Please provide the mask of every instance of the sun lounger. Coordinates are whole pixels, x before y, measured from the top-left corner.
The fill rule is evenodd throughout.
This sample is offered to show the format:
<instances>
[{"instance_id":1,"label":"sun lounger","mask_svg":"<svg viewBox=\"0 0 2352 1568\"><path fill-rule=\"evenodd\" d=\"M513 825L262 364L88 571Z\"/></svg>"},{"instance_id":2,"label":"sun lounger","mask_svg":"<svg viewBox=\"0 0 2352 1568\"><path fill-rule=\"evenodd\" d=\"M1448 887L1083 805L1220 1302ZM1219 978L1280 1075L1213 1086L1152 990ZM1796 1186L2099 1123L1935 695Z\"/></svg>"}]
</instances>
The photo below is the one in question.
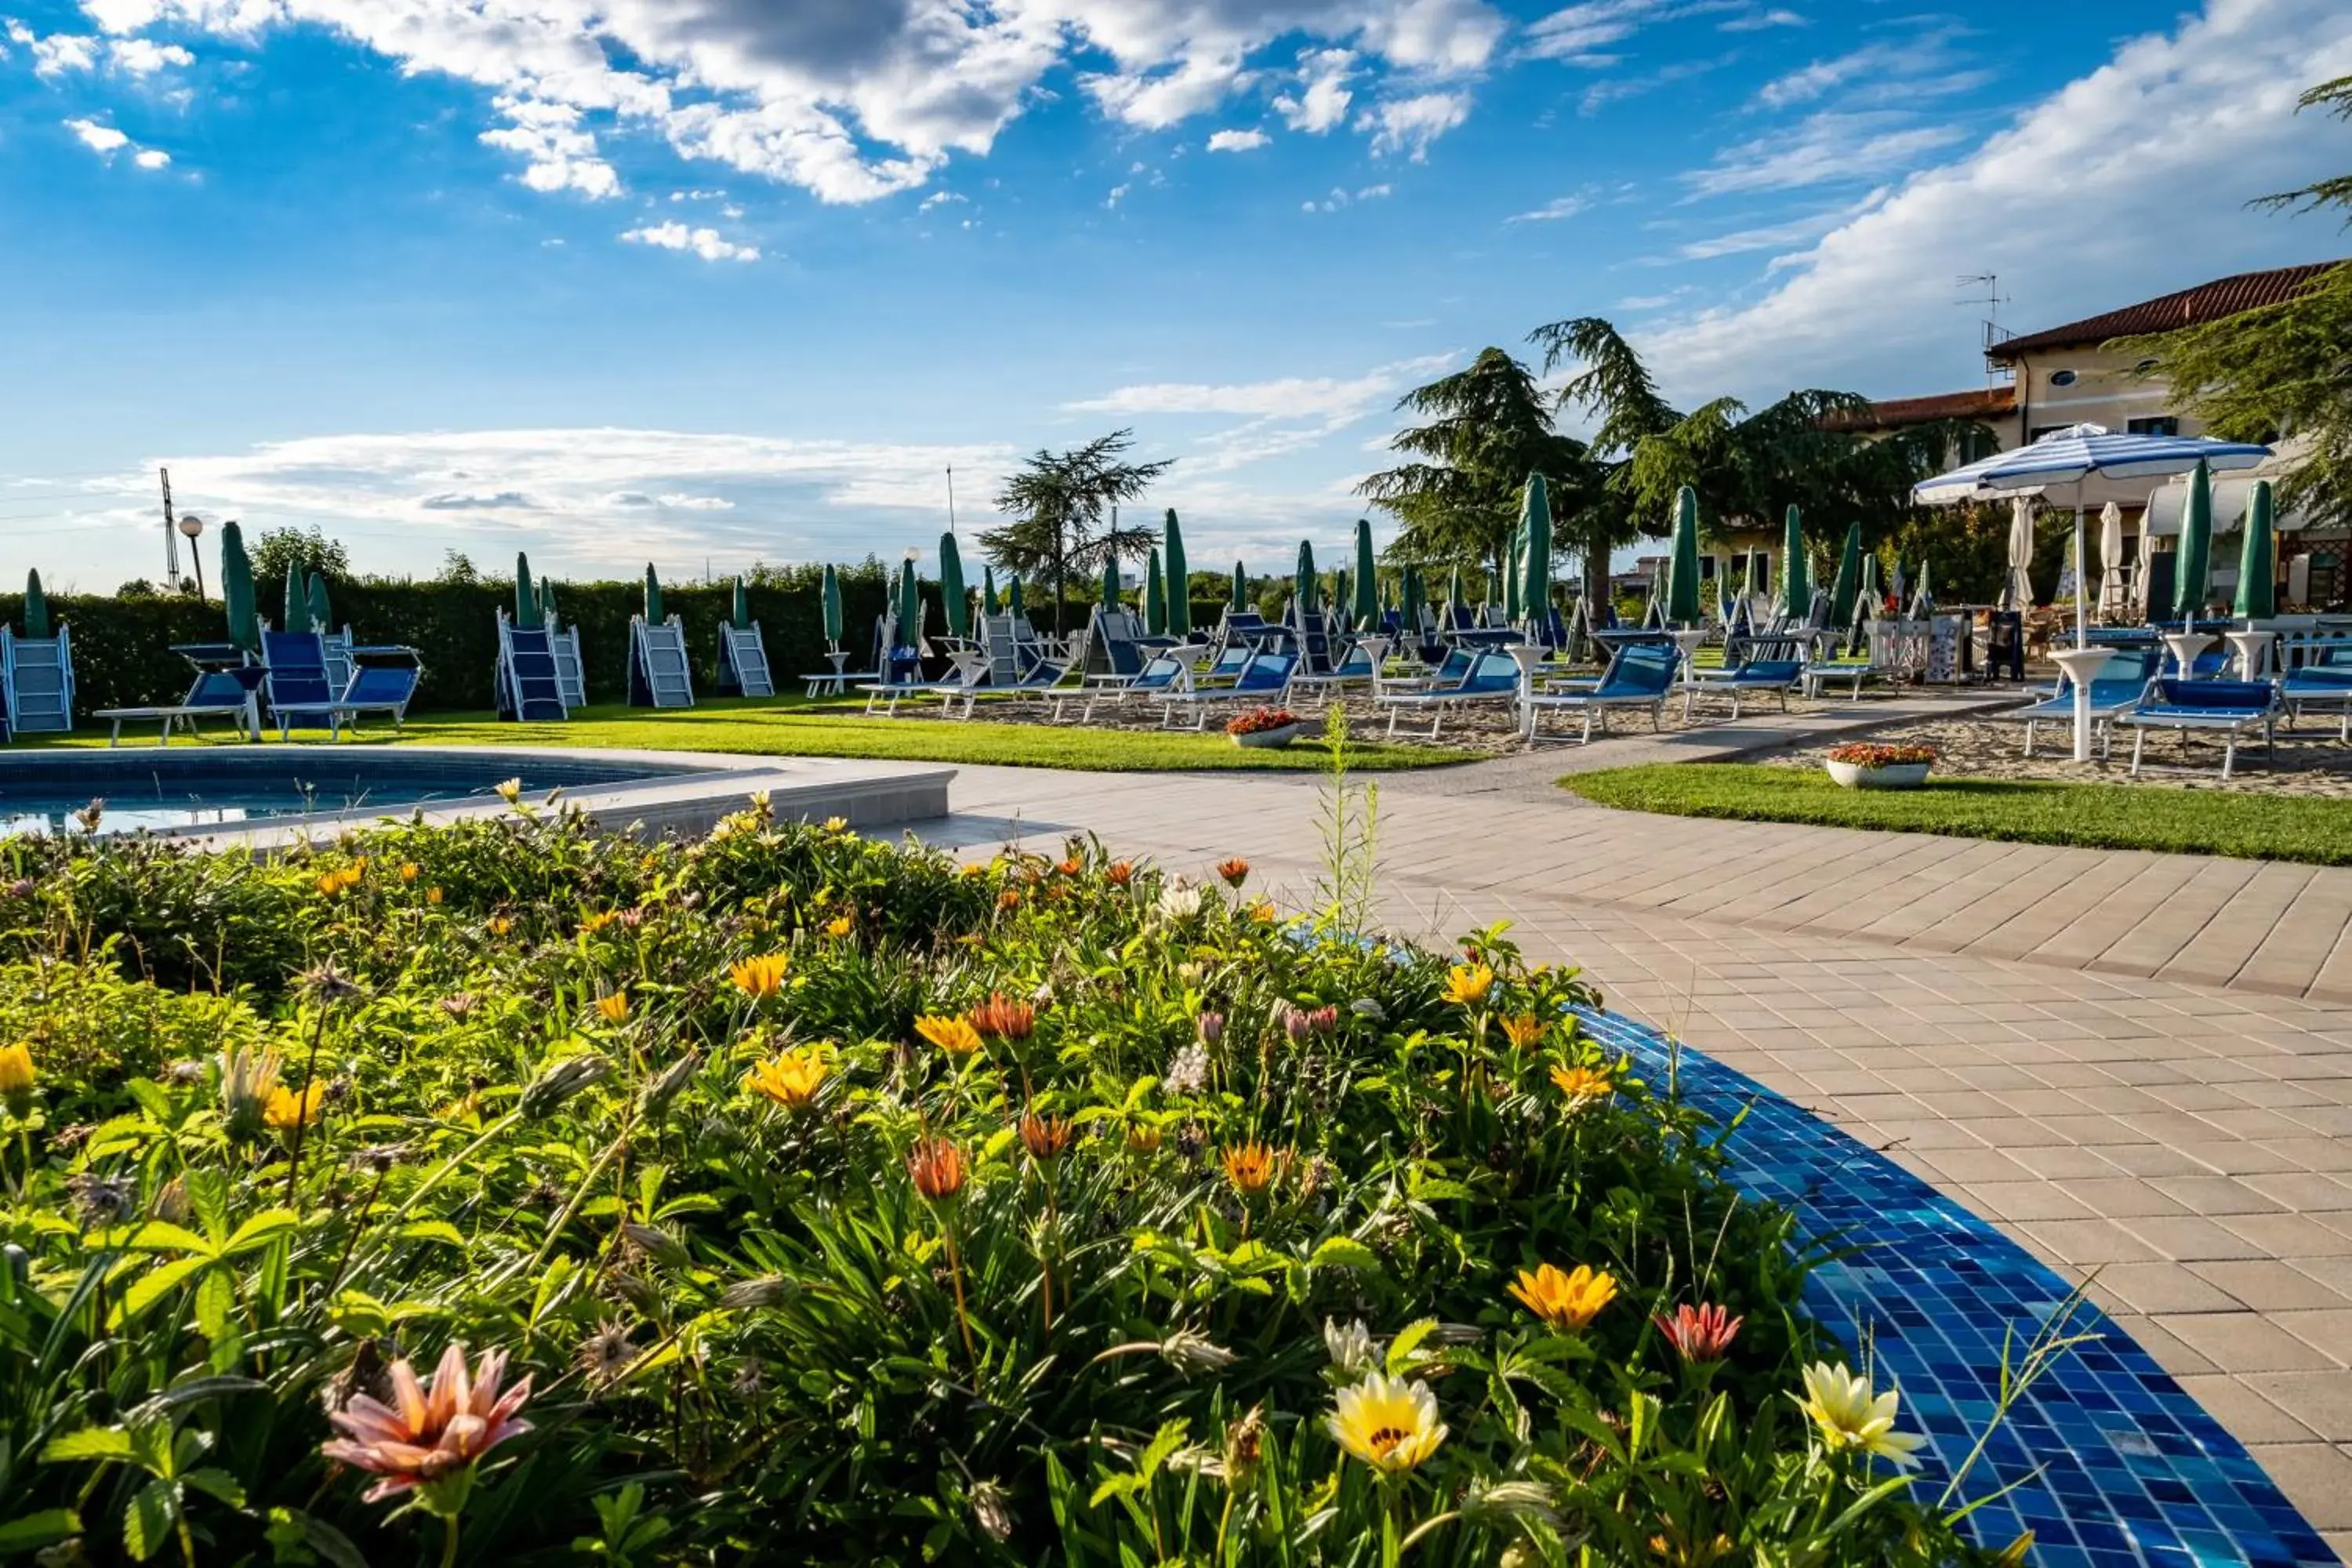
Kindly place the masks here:
<instances>
[{"instance_id":1,"label":"sun lounger","mask_svg":"<svg viewBox=\"0 0 2352 1568\"><path fill-rule=\"evenodd\" d=\"M1536 738L1541 716L1546 710L1580 712L1584 721L1580 743L1590 742L1597 718L1604 733L1607 711L1616 708L1649 708L1654 729L1660 727L1663 706L1672 687L1680 660L1680 651L1669 643L1638 642L1621 645L1601 679L1590 690L1538 693L1528 699L1531 710L1528 721L1529 739Z\"/></svg>"},{"instance_id":2,"label":"sun lounger","mask_svg":"<svg viewBox=\"0 0 2352 1568\"><path fill-rule=\"evenodd\" d=\"M1407 711L1427 711L1432 718L1431 740L1438 739L1445 712L1477 703L1511 700L1517 695L1520 679L1517 663L1507 654L1461 648L1463 662L1460 677L1451 684L1433 683L1416 689L1395 690L1395 683L1383 681L1375 693L1375 703L1390 710L1389 736L1394 738L1398 720Z\"/></svg>"},{"instance_id":3,"label":"sun lounger","mask_svg":"<svg viewBox=\"0 0 2352 1568\"><path fill-rule=\"evenodd\" d=\"M2167 678L2152 682L2143 699L2119 719L2137 727L2131 773L2138 775L2146 737L2150 729L2170 729L2182 734L2184 744L2189 731L2219 731L2226 742L2221 778L2226 781L2233 771L2235 752L2241 738L2259 731L2274 758L2274 726L2281 701L2278 689L2268 681L2202 680Z\"/></svg>"},{"instance_id":4,"label":"sun lounger","mask_svg":"<svg viewBox=\"0 0 2352 1568\"><path fill-rule=\"evenodd\" d=\"M2291 727L2298 723L2307 708L2333 709L2339 713L2339 739L2352 741L2352 640L2327 637L2291 639L2280 649L2286 668L2279 682L2280 694Z\"/></svg>"},{"instance_id":5,"label":"sun lounger","mask_svg":"<svg viewBox=\"0 0 2352 1568\"><path fill-rule=\"evenodd\" d=\"M1083 701L1079 722L1090 721L1098 703L1108 701L1116 706L1131 697L1150 698L1190 688L1190 662L1173 652L1155 656L1131 677L1115 682L1090 677L1077 689L1063 689L1054 693L1054 719L1062 719L1064 703L1073 700Z\"/></svg>"},{"instance_id":6,"label":"sun lounger","mask_svg":"<svg viewBox=\"0 0 2352 1568\"><path fill-rule=\"evenodd\" d=\"M544 626L522 626L514 623L502 607L498 613L499 651L494 679L496 708L501 719L535 721L565 720L569 715L550 631Z\"/></svg>"},{"instance_id":7,"label":"sun lounger","mask_svg":"<svg viewBox=\"0 0 2352 1568\"><path fill-rule=\"evenodd\" d=\"M1343 658L1323 673L1313 673L1302 668L1293 676L1293 685L1324 697L1350 684L1371 685L1378 670L1370 645L1360 642L1349 649Z\"/></svg>"},{"instance_id":8,"label":"sun lounger","mask_svg":"<svg viewBox=\"0 0 2352 1568\"><path fill-rule=\"evenodd\" d=\"M119 745L123 723L161 721L160 744L167 744L174 726L184 726L192 736L197 734L195 721L200 718L226 718L237 720L253 740L261 738L256 695L258 668L247 672L230 669L199 670L180 704L100 710L91 716L110 722L110 747Z\"/></svg>"},{"instance_id":9,"label":"sun lounger","mask_svg":"<svg viewBox=\"0 0 2352 1568\"><path fill-rule=\"evenodd\" d=\"M418 672L413 668L381 666L357 668L341 690L331 684L321 634L265 632L263 691L283 742L299 723L325 724L332 740L348 721L356 731L358 719L368 712L388 715L398 728L415 691Z\"/></svg>"},{"instance_id":10,"label":"sun lounger","mask_svg":"<svg viewBox=\"0 0 2352 1568\"><path fill-rule=\"evenodd\" d=\"M2089 690L2092 718L2102 740L2102 756L2110 752L2114 721L2137 705L2156 673L2163 650L2128 648L2116 651L2091 679ZM2053 692L2032 703L1990 715L2002 720L2021 721L2026 724L2025 757L2032 758L2037 726L2043 721L2072 724L2074 710L2074 696L2071 681L2063 676Z\"/></svg>"},{"instance_id":11,"label":"sun lounger","mask_svg":"<svg viewBox=\"0 0 2352 1568\"><path fill-rule=\"evenodd\" d=\"M1161 691L1157 698L1162 708L1162 727L1172 727L1176 712L1188 710L1194 715L1194 729L1204 729L1209 712L1215 707L1227 704L1279 706L1297 675L1300 657L1293 653L1262 653L1253 658L1232 686L1212 689L1182 689Z\"/></svg>"},{"instance_id":12,"label":"sun lounger","mask_svg":"<svg viewBox=\"0 0 2352 1568\"><path fill-rule=\"evenodd\" d=\"M1777 695L1783 711L1787 710L1789 693L1801 684L1806 668L1800 638L1748 638L1738 661L1717 669L1691 668L1685 673L1683 687L1685 698L1684 717L1689 718L1694 699L1700 695L1729 697L1732 720L1740 718L1742 698L1748 693Z\"/></svg>"}]
</instances>

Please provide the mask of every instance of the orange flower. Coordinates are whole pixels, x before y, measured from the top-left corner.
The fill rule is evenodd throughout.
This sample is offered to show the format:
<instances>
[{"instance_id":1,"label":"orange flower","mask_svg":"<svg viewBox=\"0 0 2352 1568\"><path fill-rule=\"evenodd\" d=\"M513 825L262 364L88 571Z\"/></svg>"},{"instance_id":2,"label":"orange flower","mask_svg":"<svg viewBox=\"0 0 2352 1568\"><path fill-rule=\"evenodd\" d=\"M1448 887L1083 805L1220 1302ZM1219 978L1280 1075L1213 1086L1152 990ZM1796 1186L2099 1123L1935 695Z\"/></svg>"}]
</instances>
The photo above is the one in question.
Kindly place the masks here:
<instances>
[{"instance_id":1,"label":"orange flower","mask_svg":"<svg viewBox=\"0 0 2352 1568\"><path fill-rule=\"evenodd\" d=\"M581 929L583 934L593 934L600 931L618 919L618 911L605 910L591 914L582 923Z\"/></svg>"},{"instance_id":2,"label":"orange flower","mask_svg":"<svg viewBox=\"0 0 2352 1568\"><path fill-rule=\"evenodd\" d=\"M855 923L851 916L845 914L835 917L824 926L824 934L829 938L837 939L848 937L855 930Z\"/></svg>"},{"instance_id":3,"label":"orange flower","mask_svg":"<svg viewBox=\"0 0 2352 1568\"><path fill-rule=\"evenodd\" d=\"M1061 1118L1041 1117L1034 1112L1023 1116L1019 1130L1023 1143L1032 1157L1041 1162L1050 1162L1060 1158L1068 1149L1074 1132L1070 1123Z\"/></svg>"},{"instance_id":4,"label":"orange flower","mask_svg":"<svg viewBox=\"0 0 2352 1568\"><path fill-rule=\"evenodd\" d=\"M512 921L505 915L494 915L486 923L486 929L490 936L502 938L511 931Z\"/></svg>"},{"instance_id":5,"label":"orange flower","mask_svg":"<svg viewBox=\"0 0 2352 1568\"><path fill-rule=\"evenodd\" d=\"M1589 1068L1581 1066L1554 1067L1549 1079L1569 1101L1568 1111L1573 1114L1609 1097L1614 1091L1612 1079L1607 1070Z\"/></svg>"},{"instance_id":6,"label":"orange flower","mask_svg":"<svg viewBox=\"0 0 2352 1568\"><path fill-rule=\"evenodd\" d=\"M415 884L420 874L420 868L415 862L404 862L398 868L399 879L404 885Z\"/></svg>"},{"instance_id":7,"label":"orange flower","mask_svg":"<svg viewBox=\"0 0 2352 1568\"><path fill-rule=\"evenodd\" d=\"M1247 878L1251 868L1248 860L1239 857L1233 857L1220 863L1215 868L1217 875L1230 886L1238 889Z\"/></svg>"},{"instance_id":8,"label":"orange flower","mask_svg":"<svg viewBox=\"0 0 2352 1568\"><path fill-rule=\"evenodd\" d=\"M1570 1273L1547 1263L1531 1271L1522 1270L1508 1292L1559 1333L1581 1331L1615 1296L1619 1288L1612 1275L1580 1265Z\"/></svg>"},{"instance_id":9,"label":"orange flower","mask_svg":"<svg viewBox=\"0 0 2352 1568\"><path fill-rule=\"evenodd\" d=\"M1504 1018L1501 1023L1506 1037L1516 1048L1524 1049L1533 1045L1541 1037L1544 1027L1542 1021L1534 1015L1520 1015Z\"/></svg>"},{"instance_id":10,"label":"orange flower","mask_svg":"<svg viewBox=\"0 0 2352 1568\"><path fill-rule=\"evenodd\" d=\"M746 995L754 999L772 997L780 992L790 963L789 956L782 952L772 952L739 961L730 967L730 976L736 987Z\"/></svg>"},{"instance_id":11,"label":"orange flower","mask_svg":"<svg viewBox=\"0 0 2352 1568\"><path fill-rule=\"evenodd\" d=\"M1014 1040L1027 1039L1034 1032L1034 1008L1029 1004L1009 999L1000 993L992 993L988 1000L966 1013L966 1020L981 1036Z\"/></svg>"},{"instance_id":12,"label":"orange flower","mask_svg":"<svg viewBox=\"0 0 2352 1568\"><path fill-rule=\"evenodd\" d=\"M366 1394L356 1394L328 1419L344 1436L322 1444L322 1455L383 1478L365 1496L371 1502L457 1477L505 1440L530 1430L529 1423L514 1418L530 1395L530 1377L500 1394L507 1356L501 1352L486 1352L469 1376L463 1345L453 1343L446 1350L427 1388L421 1388L409 1361L394 1361L388 1374L394 1401L389 1406Z\"/></svg>"},{"instance_id":13,"label":"orange flower","mask_svg":"<svg viewBox=\"0 0 2352 1568\"><path fill-rule=\"evenodd\" d=\"M1276 918L1276 910L1271 900L1261 899L1251 903L1245 911L1253 921L1259 923L1273 923Z\"/></svg>"},{"instance_id":14,"label":"orange flower","mask_svg":"<svg viewBox=\"0 0 2352 1568\"><path fill-rule=\"evenodd\" d=\"M434 886L427 889L426 899L428 905L438 906L444 901L444 889L438 886Z\"/></svg>"},{"instance_id":15,"label":"orange flower","mask_svg":"<svg viewBox=\"0 0 2352 1568\"><path fill-rule=\"evenodd\" d=\"M962 1017L932 1016L919 1016L916 1022L916 1031L921 1037L954 1057L966 1057L981 1049L983 1042L980 1032Z\"/></svg>"},{"instance_id":16,"label":"orange flower","mask_svg":"<svg viewBox=\"0 0 2352 1568\"><path fill-rule=\"evenodd\" d=\"M1008 889L999 893L996 906L1001 910L1009 910L1018 908L1021 901L1021 896L1017 890Z\"/></svg>"},{"instance_id":17,"label":"orange flower","mask_svg":"<svg viewBox=\"0 0 2352 1568\"><path fill-rule=\"evenodd\" d=\"M1237 1193L1244 1196L1255 1196L1264 1192L1271 1184L1276 1173L1278 1157L1275 1152L1264 1144L1253 1142L1224 1150L1222 1158L1224 1173Z\"/></svg>"},{"instance_id":18,"label":"orange flower","mask_svg":"<svg viewBox=\"0 0 2352 1568\"><path fill-rule=\"evenodd\" d=\"M1057 868L1061 875L1074 878L1079 875L1084 868L1084 861L1075 856L1064 859L1058 863Z\"/></svg>"},{"instance_id":19,"label":"orange flower","mask_svg":"<svg viewBox=\"0 0 2352 1568\"><path fill-rule=\"evenodd\" d=\"M811 1104L831 1070L822 1055L813 1049L787 1051L756 1063L744 1077L743 1088L765 1098L787 1110L798 1112Z\"/></svg>"},{"instance_id":20,"label":"orange flower","mask_svg":"<svg viewBox=\"0 0 2352 1568\"><path fill-rule=\"evenodd\" d=\"M630 999L625 989L600 995L594 1004L596 1012L608 1022L617 1025L625 1023L629 1016L631 1008Z\"/></svg>"},{"instance_id":21,"label":"orange flower","mask_svg":"<svg viewBox=\"0 0 2352 1568\"><path fill-rule=\"evenodd\" d=\"M966 1172L962 1156L954 1145L944 1138L918 1142L908 1157L907 1166L916 1189L925 1198L937 1203L958 1195L964 1184Z\"/></svg>"},{"instance_id":22,"label":"orange flower","mask_svg":"<svg viewBox=\"0 0 2352 1568\"><path fill-rule=\"evenodd\" d=\"M1484 1005L1495 983L1496 975L1492 968L1483 963L1465 963L1450 968L1442 995L1444 1000L1466 1006L1476 1007Z\"/></svg>"},{"instance_id":23,"label":"orange flower","mask_svg":"<svg viewBox=\"0 0 2352 1568\"><path fill-rule=\"evenodd\" d=\"M1108 867L1105 873L1108 879L1112 885L1124 887L1130 882L1134 874L1134 868L1130 862L1120 860L1113 863Z\"/></svg>"}]
</instances>

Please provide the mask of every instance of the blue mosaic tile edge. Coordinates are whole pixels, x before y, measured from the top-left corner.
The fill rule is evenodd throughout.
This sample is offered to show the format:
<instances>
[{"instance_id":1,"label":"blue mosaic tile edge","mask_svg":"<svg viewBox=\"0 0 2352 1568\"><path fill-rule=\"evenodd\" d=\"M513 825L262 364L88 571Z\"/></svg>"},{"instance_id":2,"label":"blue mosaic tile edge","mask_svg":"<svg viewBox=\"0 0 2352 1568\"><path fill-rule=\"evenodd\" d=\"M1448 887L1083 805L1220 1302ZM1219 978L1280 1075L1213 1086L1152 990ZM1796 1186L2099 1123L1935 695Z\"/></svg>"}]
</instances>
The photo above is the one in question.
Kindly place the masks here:
<instances>
[{"instance_id":1,"label":"blue mosaic tile edge","mask_svg":"<svg viewBox=\"0 0 2352 1568\"><path fill-rule=\"evenodd\" d=\"M2016 1243L1896 1163L1742 1073L1622 1016L1578 1009L1590 1035L1632 1059L1655 1089L1673 1076L1685 1100L1723 1121L1748 1113L1726 1146L1729 1177L1741 1191L1792 1207L1811 1237L1835 1237L1848 1256L1812 1273L1805 1305L1857 1357L1866 1339L1881 1382L1900 1384L1906 1426L1929 1438L1922 1495L1933 1498L1975 1442L1998 1397L2005 1331L2020 1349L2068 1298L2068 1285ZM2315 1568L2340 1561L2238 1443L2111 1321L2085 1301L2074 1316L2074 1331L2100 1336L2061 1359L2018 1403L1969 1477L1963 1493L1971 1500L2015 1487L1970 1518L1977 1540L1998 1548L2030 1528L2037 1538L2031 1560L2050 1568Z\"/></svg>"}]
</instances>

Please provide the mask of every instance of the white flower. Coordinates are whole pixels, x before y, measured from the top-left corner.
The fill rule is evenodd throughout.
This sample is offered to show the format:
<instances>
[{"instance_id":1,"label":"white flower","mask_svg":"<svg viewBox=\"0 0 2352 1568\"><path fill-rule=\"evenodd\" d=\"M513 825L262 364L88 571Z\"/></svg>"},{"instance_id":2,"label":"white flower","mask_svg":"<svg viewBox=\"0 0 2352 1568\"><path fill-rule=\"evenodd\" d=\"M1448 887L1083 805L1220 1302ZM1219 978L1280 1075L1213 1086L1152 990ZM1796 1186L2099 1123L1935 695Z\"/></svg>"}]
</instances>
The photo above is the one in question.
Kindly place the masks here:
<instances>
[{"instance_id":1,"label":"white flower","mask_svg":"<svg viewBox=\"0 0 2352 1568\"><path fill-rule=\"evenodd\" d=\"M1343 1327L1334 1320L1326 1320L1323 1330L1327 1351L1334 1369L1350 1379L1375 1365L1371 1335L1361 1320L1353 1320Z\"/></svg>"},{"instance_id":2,"label":"white flower","mask_svg":"<svg viewBox=\"0 0 2352 1568\"><path fill-rule=\"evenodd\" d=\"M1172 1094L1197 1095L1205 1089L1211 1065L1206 1048L1197 1042L1181 1049L1172 1058L1163 1079L1165 1088Z\"/></svg>"},{"instance_id":3,"label":"white flower","mask_svg":"<svg viewBox=\"0 0 2352 1568\"><path fill-rule=\"evenodd\" d=\"M1918 1467L1915 1451L1924 1446L1925 1438L1893 1430L1899 1408L1898 1389L1874 1396L1869 1378L1853 1373L1843 1363L1833 1366L1824 1362L1805 1367L1802 1375L1806 1396L1797 1401L1817 1427L1826 1447L1832 1449L1854 1448L1889 1460L1902 1470Z\"/></svg>"},{"instance_id":4,"label":"white flower","mask_svg":"<svg viewBox=\"0 0 2352 1568\"><path fill-rule=\"evenodd\" d=\"M1162 886L1157 900L1156 910L1159 917L1171 922L1180 922L1199 914L1203 905L1204 889L1171 880Z\"/></svg>"}]
</instances>

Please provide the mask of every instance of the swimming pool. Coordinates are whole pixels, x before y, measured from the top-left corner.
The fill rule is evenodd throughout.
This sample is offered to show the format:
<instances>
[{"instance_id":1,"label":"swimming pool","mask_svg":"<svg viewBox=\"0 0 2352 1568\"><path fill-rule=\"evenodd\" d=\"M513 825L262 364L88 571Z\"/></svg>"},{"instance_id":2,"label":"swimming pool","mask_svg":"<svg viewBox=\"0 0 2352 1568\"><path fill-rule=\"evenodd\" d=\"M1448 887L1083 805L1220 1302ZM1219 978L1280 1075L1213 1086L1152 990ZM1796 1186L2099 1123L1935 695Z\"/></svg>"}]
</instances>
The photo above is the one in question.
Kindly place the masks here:
<instances>
[{"instance_id":1,"label":"swimming pool","mask_svg":"<svg viewBox=\"0 0 2352 1568\"><path fill-rule=\"evenodd\" d=\"M66 831L94 798L104 802L99 830L180 833L326 818L352 811L373 816L419 805L492 801L501 782L514 777L534 796L556 788L573 793L693 777L708 769L661 762L578 757L541 751L331 750L314 746L141 752L45 752L0 757L0 834Z\"/></svg>"}]
</instances>

